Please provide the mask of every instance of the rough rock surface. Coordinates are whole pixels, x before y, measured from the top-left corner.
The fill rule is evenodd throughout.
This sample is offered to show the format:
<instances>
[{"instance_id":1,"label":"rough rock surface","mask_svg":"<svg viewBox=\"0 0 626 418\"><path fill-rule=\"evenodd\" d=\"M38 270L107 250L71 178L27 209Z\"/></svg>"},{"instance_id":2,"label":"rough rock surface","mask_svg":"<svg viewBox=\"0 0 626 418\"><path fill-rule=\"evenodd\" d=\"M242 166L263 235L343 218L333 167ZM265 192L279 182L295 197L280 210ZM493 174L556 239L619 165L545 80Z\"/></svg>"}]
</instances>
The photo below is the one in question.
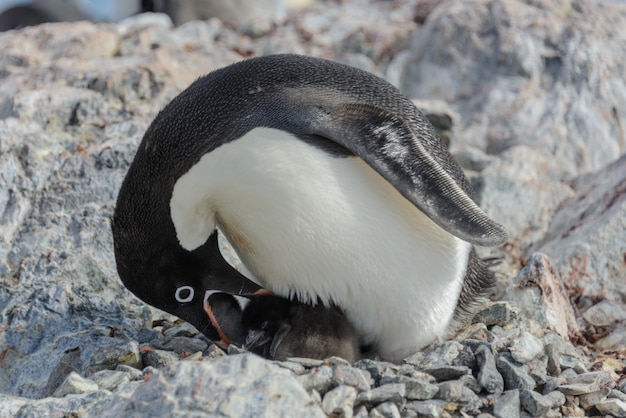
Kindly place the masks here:
<instances>
[{"instance_id":1,"label":"rough rock surface","mask_svg":"<svg viewBox=\"0 0 626 418\"><path fill-rule=\"evenodd\" d=\"M164 14L141 15L116 24L66 23L44 25L0 34L0 416L189 416L256 416L286 411L299 416L499 416L626 416L626 307L626 79L626 6L581 0L505 0L389 1L357 0L349 2L324 2L291 13L283 23L234 28L214 19L175 27ZM450 147L476 186L481 205L510 230L510 243L495 249L479 249L481 255L501 260L493 266L500 280L493 299L500 300L450 340L437 343L397 365L365 358L352 365L338 359L271 362L231 349L228 356L191 327L138 301L121 284L115 272L109 223L118 189L141 137L156 112L199 75L246 57L279 52L294 52L335 59L384 76L418 102L450 139Z\"/></svg>"}]
</instances>

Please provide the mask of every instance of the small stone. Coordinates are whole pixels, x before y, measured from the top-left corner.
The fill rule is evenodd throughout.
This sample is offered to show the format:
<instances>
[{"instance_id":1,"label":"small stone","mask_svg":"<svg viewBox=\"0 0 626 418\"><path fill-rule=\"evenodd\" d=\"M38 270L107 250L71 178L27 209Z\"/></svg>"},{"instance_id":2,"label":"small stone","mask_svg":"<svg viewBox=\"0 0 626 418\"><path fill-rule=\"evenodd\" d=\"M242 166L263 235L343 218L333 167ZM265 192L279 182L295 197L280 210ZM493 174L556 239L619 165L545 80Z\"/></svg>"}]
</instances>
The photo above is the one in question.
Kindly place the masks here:
<instances>
[{"instance_id":1,"label":"small stone","mask_svg":"<svg viewBox=\"0 0 626 418\"><path fill-rule=\"evenodd\" d=\"M202 359L203 355L204 354L200 351L193 353L188 355L184 353L181 356L181 360L186 361L197 361Z\"/></svg>"},{"instance_id":2,"label":"small stone","mask_svg":"<svg viewBox=\"0 0 626 418\"><path fill-rule=\"evenodd\" d=\"M433 418L442 417L445 409L448 403L444 400L432 399L433 400L417 401L410 401L405 404L405 409L411 411L415 411L419 417L424 417Z\"/></svg>"},{"instance_id":3,"label":"small stone","mask_svg":"<svg viewBox=\"0 0 626 418\"><path fill-rule=\"evenodd\" d=\"M214 344L210 344L206 350L204 351L204 355L210 358L215 358L225 356L226 354L223 350L216 345Z\"/></svg>"},{"instance_id":4,"label":"small stone","mask_svg":"<svg viewBox=\"0 0 626 418\"><path fill-rule=\"evenodd\" d=\"M359 393L356 399L356 404L370 404L374 405L386 402L393 402L397 404L403 403L406 392L404 384L398 383L400 384L386 384L370 390Z\"/></svg>"},{"instance_id":5,"label":"small stone","mask_svg":"<svg viewBox=\"0 0 626 418\"><path fill-rule=\"evenodd\" d=\"M157 368L161 368L170 364L178 360L178 356L171 351L167 351L163 350L154 349L149 351L145 351L141 353L142 362L144 366L151 366Z\"/></svg>"},{"instance_id":6,"label":"small stone","mask_svg":"<svg viewBox=\"0 0 626 418\"><path fill-rule=\"evenodd\" d=\"M445 342L431 345L423 352L407 358L404 362L417 366L421 369L427 369L436 368L445 365L457 365L472 366L473 356L470 349L457 341L445 341Z\"/></svg>"},{"instance_id":7,"label":"small stone","mask_svg":"<svg viewBox=\"0 0 626 418\"><path fill-rule=\"evenodd\" d=\"M482 323L488 326L496 325L503 326L505 325L517 317L515 312L507 302L495 302L475 315L472 321L474 323Z\"/></svg>"},{"instance_id":8,"label":"small stone","mask_svg":"<svg viewBox=\"0 0 626 418\"><path fill-rule=\"evenodd\" d=\"M56 390L53 395L55 397L63 397L67 395L74 394L81 394L98 391L99 387L94 381L85 378L76 373L77 372L71 371L61 385Z\"/></svg>"},{"instance_id":9,"label":"small stone","mask_svg":"<svg viewBox=\"0 0 626 418\"><path fill-rule=\"evenodd\" d=\"M325 394L329 390L332 385L332 381L333 371L331 367L324 365L318 368L312 370L308 373L301 375L295 377L301 385L308 391L313 390L317 390L321 394Z\"/></svg>"},{"instance_id":10,"label":"small stone","mask_svg":"<svg viewBox=\"0 0 626 418\"><path fill-rule=\"evenodd\" d=\"M465 340L473 340L483 342L488 342L493 341L493 336L484 323L475 323L466 327L459 331L455 337L455 339L460 341L461 343L465 344Z\"/></svg>"},{"instance_id":11,"label":"small stone","mask_svg":"<svg viewBox=\"0 0 626 418\"><path fill-rule=\"evenodd\" d=\"M104 370L95 373L89 378L97 384L100 389L104 389L112 392L116 390L118 387L131 380L129 374L122 371Z\"/></svg>"},{"instance_id":12,"label":"small stone","mask_svg":"<svg viewBox=\"0 0 626 418\"><path fill-rule=\"evenodd\" d=\"M323 366L324 362L323 360L306 358L294 357L292 358L288 358L287 361L288 361L300 364L306 368L311 368Z\"/></svg>"},{"instance_id":13,"label":"small stone","mask_svg":"<svg viewBox=\"0 0 626 418\"><path fill-rule=\"evenodd\" d=\"M427 373L431 375L439 382L457 379L466 374L471 374L471 369L466 366L462 366L440 365L442 366L430 368L423 370Z\"/></svg>"},{"instance_id":14,"label":"small stone","mask_svg":"<svg viewBox=\"0 0 626 418\"><path fill-rule=\"evenodd\" d=\"M558 393L558 395L542 395L537 392L530 390L523 390L520 394L520 398L521 404L527 412L528 412L534 417L545 417L551 409L563 405L565 402L565 396L559 392L552 392L554 393Z\"/></svg>"},{"instance_id":15,"label":"small stone","mask_svg":"<svg viewBox=\"0 0 626 418\"><path fill-rule=\"evenodd\" d=\"M350 362L343 358L335 356L332 356L324 360L324 363L333 366L340 366L338 365L351 367L352 364Z\"/></svg>"},{"instance_id":16,"label":"small stone","mask_svg":"<svg viewBox=\"0 0 626 418\"><path fill-rule=\"evenodd\" d=\"M233 344L230 344L227 349L227 354L232 356L233 355L243 354L247 352L246 350ZM190 350L186 350L182 352L190 352ZM186 337L176 337L180 339Z\"/></svg>"},{"instance_id":17,"label":"small stone","mask_svg":"<svg viewBox=\"0 0 626 418\"><path fill-rule=\"evenodd\" d=\"M519 327L514 327L505 329L499 326L494 326L491 330L494 339L492 343L492 347L495 352L499 352L507 350L512 343L514 339L518 337L521 331Z\"/></svg>"},{"instance_id":18,"label":"small stone","mask_svg":"<svg viewBox=\"0 0 626 418\"><path fill-rule=\"evenodd\" d=\"M502 375L498 372L494 356L491 350L488 346L482 345L476 349L475 354L476 360L479 367L479 371L477 377L478 382L488 393L495 394L501 393L504 389L504 381Z\"/></svg>"},{"instance_id":19,"label":"small stone","mask_svg":"<svg viewBox=\"0 0 626 418\"><path fill-rule=\"evenodd\" d=\"M591 324L597 326L607 326L614 322L626 320L626 308L623 303L619 303L608 300L603 300L585 310L582 314L583 318Z\"/></svg>"},{"instance_id":20,"label":"small stone","mask_svg":"<svg viewBox=\"0 0 626 418\"><path fill-rule=\"evenodd\" d=\"M333 369L333 381L338 385L346 385L354 387L359 391L365 391L370 389L373 385L373 381L368 371L344 365L339 365Z\"/></svg>"},{"instance_id":21,"label":"small stone","mask_svg":"<svg viewBox=\"0 0 626 418\"><path fill-rule=\"evenodd\" d=\"M463 385L461 381L455 380L441 383L437 385L439 389L436 395L435 395L437 399L445 400L451 402L460 400L462 396L463 392Z\"/></svg>"},{"instance_id":22,"label":"small stone","mask_svg":"<svg viewBox=\"0 0 626 418\"><path fill-rule=\"evenodd\" d=\"M307 370L303 365L290 361L276 361L275 364L290 371L296 375L300 375L304 374Z\"/></svg>"},{"instance_id":23,"label":"small stone","mask_svg":"<svg viewBox=\"0 0 626 418\"><path fill-rule=\"evenodd\" d=\"M136 336L137 340L139 344L143 344L151 342L153 340L157 339L162 338L163 334L157 330L148 328L143 328L141 329L140 329Z\"/></svg>"},{"instance_id":24,"label":"small stone","mask_svg":"<svg viewBox=\"0 0 626 418\"><path fill-rule=\"evenodd\" d=\"M572 368L579 370L584 367L576 350L569 342L564 340L561 336L553 333L548 333L542 338L546 348L550 343L558 354L558 363L561 369Z\"/></svg>"},{"instance_id":25,"label":"small stone","mask_svg":"<svg viewBox=\"0 0 626 418\"><path fill-rule=\"evenodd\" d=\"M129 376L130 380L139 380L143 379L143 375L142 370L137 369L137 368L129 366L124 364L119 364L115 369L116 371L120 371L125 373Z\"/></svg>"},{"instance_id":26,"label":"small stone","mask_svg":"<svg viewBox=\"0 0 626 418\"><path fill-rule=\"evenodd\" d=\"M546 369L547 373L551 376L559 376L561 372L560 362L559 358L559 354L557 350L553 344L547 344L545 347L545 351L547 358L547 364Z\"/></svg>"},{"instance_id":27,"label":"small stone","mask_svg":"<svg viewBox=\"0 0 626 418\"><path fill-rule=\"evenodd\" d=\"M564 380L557 377L552 376L548 376L545 383L544 384L541 389L542 390L542 394L547 394L556 390L560 384L564 383Z\"/></svg>"},{"instance_id":28,"label":"small stone","mask_svg":"<svg viewBox=\"0 0 626 418\"><path fill-rule=\"evenodd\" d=\"M613 417L620 418L626 417L626 403L618 399L610 398L605 400L594 405L597 410L602 413L612 415Z\"/></svg>"},{"instance_id":29,"label":"small stone","mask_svg":"<svg viewBox=\"0 0 626 418\"><path fill-rule=\"evenodd\" d=\"M173 351L178 354L187 353L194 353L198 351L203 351L208 348L208 344L200 339L192 338L181 336L171 338L167 339L161 343L157 344L152 343L154 348L168 351Z\"/></svg>"},{"instance_id":30,"label":"small stone","mask_svg":"<svg viewBox=\"0 0 626 418\"><path fill-rule=\"evenodd\" d=\"M579 401L580 399L580 405L585 409L589 409L598 403L605 400L608 396L611 391L611 388L604 388L597 391L581 395Z\"/></svg>"},{"instance_id":31,"label":"small stone","mask_svg":"<svg viewBox=\"0 0 626 418\"><path fill-rule=\"evenodd\" d=\"M514 360L520 363L525 364L539 355L543 350L543 345L541 341L533 335L527 332L522 332L513 342L509 348L509 351Z\"/></svg>"},{"instance_id":32,"label":"small stone","mask_svg":"<svg viewBox=\"0 0 626 418\"><path fill-rule=\"evenodd\" d=\"M416 400L425 400L433 398L439 390L438 386L427 381L422 380L406 376L401 375L386 379L385 378L381 379L381 384L393 383L401 383L405 385L405 395L407 399Z\"/></svg>"},{"instance_id":33,"label":"small stone","mask_svg":"<svg viewBox=\"0 0 626 418\"><path fill-rule=\"evenodd\" d=\"M321 404L323 410L328 416L335 417L342 417L349 418L353 416L353 409L355 400L357 395L357 391L355 388L348 386L339 386L327 392L324 397Z\"/></svg>"},{"instance_id":34,"label":"small stone","mask_svg":"<svg viewBox=\"0 0 626 418\"><path fill-rule=\"evenodd\" d=\"M518 389L504 391L499 397L497 397L493 405L493 412L496 418L520 418L520 393Z\"/></svg>"},{"instance_id":35,"label":"small stone","mask_svg":"<svg viewBox=\"0 0 626 418\"><path fill-rule=\"evenodd\" d=\"M579 398L572 396L566 396L566 400L565 404L561 407L561 411L564 417L585 417L586 415L584 410L579 405Z\"/></svg>"},{"instance_id":36,"label":"small stone","mask_svg":"<svg viewBox=\"0 0 626 418\"><path fill-rule=\"evenodd\" d=\"M595 342L594 346L597 350L606 351L612 350L616 350L622 347L626 346L626 327L622 327L612 331L611 333L606 336Z\"/></svg>"},{"instance_id":37,"label":"small stone","mask_svg":"<svg viewBox=\"0 0 626 418\"><path fill-rule=\"evenodd\" d=\"M370 418L400 418L401 416L398 406L394 403L390 402L385 402L373 408L370 412Z\"/></svg>"},{"instance_id":38,"label":"small stone","mask_svg":"<svg viewBox=\"0 0 626 418\"><path fill-rule=\"evenodd\" d=\"M535 381L537 385L541 385L545 384L548 376L547 371L547 356L543 354L539 355L541 356L536 357L529 361L525 364L528 369L529 374Z\"/></svg>"},{"instance_id":39,"label":"small stone","mask_svg":"<svg viewBox=\"0 0 626 418\"><path fill-rule=\"evenodd\" d=\"M475 415L479 413L481 408L484 406L481 397L480 397L470 389L466 387L463 387L461 396L457 402L462 405L461 411L467 414Z\"/></svg>"},{"instance_id":40,"label":"small stone","mask_svg":"<svg viewBox=\"0 0 626 418\"><path fill-rule=\"evenodd\" d=\"M591 372L580 374L569 379L565 385L560 385L558 389L565 395L580 395L595 392L605 387L611 386L614 382L609 371L597 371L595 372Z\"/></svg>"},{"instance_id":41,"label":"small stone","mask_svg":"<svg viewBox=\"0 0 626 418\"><path fill-rule=\"evenodd\" d=\"M163 335L167 338L182 337L192 338L199 334L198 333L197 329L190 324L186 322L181 322L163 331Z\"/></svg>"},{"instance_id":42,"label":"small stone","mask_svg":"<svg viewBox=\"0 0 626 418\"><path fill-rule=\"evenodd\" d=\"M109 369L114 369L119 364L126 364L132 367L141 368L141 359L139 351L138 343L134 341L129 341L125 343L117 345L110 345L101 347L94 352L89 362L88 371L94 373L100 370Z\"/></svg>"},{"instance_id":43,"label":"small stone","mask_svg":"<svg viewBox=\"0 0 626 418\"><path fill-rule=\"evenodd\" d=\"M365 406L361 406L354 409L354 413L353 418L367 418L369 417L369 413L366 407Z\"/></svg>"},{"instance_id":44,"label":"small stone","mask_svg":"<svg viewBox=\"0 0 626 418\"><path fill-rule=\"evenodd\" d=\"M142 374L144 380L157 373L158 373L158 369L155 368L151 366L148 366L144 368Z\"/></svg>"},{"instance_id":45,"label":"small stone","mask_svg":"<svg viewBox=\"0 0 626 418\"><path fill-rule=\"evenodd\" d=\"M615 398L623 401L626 402L626 395L625 393L621 391L616 389L612 389L609 394L608 397L611 398Z\"/></svg>"},{"instance_id":46,"label":"small stone","mask_svg":"<svg viewBox=\"0 0 626 418\"><path fill-rule=\"evenodd\" d=\"M477 394L481 392L483 388L474 376L470 374L471 375L465 375L461 376L458 380L462 382L464 386L471 390L472 391Z\"/></svg>"},{"instance_id":47,"label":"small stone","mask_svg":"<svg viewBox=\"0 0 626 418\"><path fill-rule=\"evenodd\" d=\"M496 360L497 369L503 377L505 390L518 389L533 389L536 384L533 378L528 373L527 368L523 365L517 363L507 354L500 354Z\"/></svg>"}]
</instances>

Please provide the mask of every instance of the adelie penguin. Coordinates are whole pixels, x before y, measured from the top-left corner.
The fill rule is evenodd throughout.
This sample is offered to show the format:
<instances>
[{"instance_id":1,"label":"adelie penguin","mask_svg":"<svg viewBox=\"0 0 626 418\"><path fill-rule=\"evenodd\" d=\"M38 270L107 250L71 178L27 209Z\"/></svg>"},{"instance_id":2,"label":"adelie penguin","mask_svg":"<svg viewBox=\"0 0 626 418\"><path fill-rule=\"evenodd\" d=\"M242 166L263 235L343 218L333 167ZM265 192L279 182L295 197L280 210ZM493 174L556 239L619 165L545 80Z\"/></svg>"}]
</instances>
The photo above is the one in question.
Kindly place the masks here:
<instances>
[{"instance_id":1,"label":"adelie penguin","mask_svg":"<svg viewBox=\"0 0 626 418\"><path fill-rule=\"evenodd\" d=\"M135 295L156 307L183 318L213 339L220 339L202 308L205 289L252 293L259 288L225 263L217 247L216 229L220 229L230 241L255 282L281 296L297 298L301 303L319 302L341 308L363 342L389 361L398 361L436 339L445 336L468 317L495 280L474 254L472 245L494 246L506 241L505 229L477 207L469 182L419 110L392 85L364 71L327 60L294 55L275 55L246 60L213 72L195 81L159 113L145 134L121 188L112 224L118 272L123 282Z\"/></svg>"}]
</instances>

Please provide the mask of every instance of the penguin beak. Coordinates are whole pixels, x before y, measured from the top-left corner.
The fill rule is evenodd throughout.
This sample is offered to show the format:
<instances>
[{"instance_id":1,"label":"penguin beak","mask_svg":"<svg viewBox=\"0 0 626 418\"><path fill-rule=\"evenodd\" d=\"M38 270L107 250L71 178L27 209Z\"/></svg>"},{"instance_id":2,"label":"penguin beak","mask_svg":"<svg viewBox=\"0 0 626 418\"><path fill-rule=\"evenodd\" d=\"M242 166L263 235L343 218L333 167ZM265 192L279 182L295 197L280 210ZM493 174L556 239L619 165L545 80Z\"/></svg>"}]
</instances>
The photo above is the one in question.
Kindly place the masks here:
<instances>
[{"instance_id":1,"label":"penguin beak","mask_svg":"<svg viewBox=\"0 0 626 418\"><path fill-rule=\"evenodd\" d=\"M245 338L246 333L241 323L242 315L242 309L239 303L235 297L224 292L213 290L207 290L203 300L203 309L213 326L217 331L220 339L213 342L225 351L231 343L238 345L242 344Z\"/></svg>"},{"instance_id":2,"label":"penguin beak","mask_svg":"<svg viewBox=\"0 0 626 418\"><path fill-rule=\"evenodd\" d=\"M244 343L243 348L249 351L253 351L256 348L264 345L270 342L272 339L271 335L270 335L264 331L260 330L250 330L247 335Z\"/></svg>"}]
</instances>

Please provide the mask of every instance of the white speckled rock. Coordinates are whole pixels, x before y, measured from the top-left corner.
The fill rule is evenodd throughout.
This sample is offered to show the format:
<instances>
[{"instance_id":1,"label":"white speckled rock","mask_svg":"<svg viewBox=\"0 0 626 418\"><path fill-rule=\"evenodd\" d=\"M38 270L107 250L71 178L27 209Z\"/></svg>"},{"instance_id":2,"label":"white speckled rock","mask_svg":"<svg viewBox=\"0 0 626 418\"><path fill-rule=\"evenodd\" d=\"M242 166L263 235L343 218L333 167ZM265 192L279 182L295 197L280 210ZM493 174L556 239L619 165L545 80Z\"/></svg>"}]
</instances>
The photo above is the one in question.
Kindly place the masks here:
<instances>
[{"instance_id":1,"label":"white speckled rock","mask_svg":"<svg viewBox=\"0 0 626 418\"><path fill-rule=\"evenodd\" d=\"M193 416L213 416L218 415L238 417L281 416L324 417L324 413L289 372L255 355L246 354L218 358L212 361L190 362L177 362L165 367L140 386L129 396L119 391L104 403L95 406L88 412L93 416L116 417L134 415L158 417Z\"/></svg>"}]
</instances>

